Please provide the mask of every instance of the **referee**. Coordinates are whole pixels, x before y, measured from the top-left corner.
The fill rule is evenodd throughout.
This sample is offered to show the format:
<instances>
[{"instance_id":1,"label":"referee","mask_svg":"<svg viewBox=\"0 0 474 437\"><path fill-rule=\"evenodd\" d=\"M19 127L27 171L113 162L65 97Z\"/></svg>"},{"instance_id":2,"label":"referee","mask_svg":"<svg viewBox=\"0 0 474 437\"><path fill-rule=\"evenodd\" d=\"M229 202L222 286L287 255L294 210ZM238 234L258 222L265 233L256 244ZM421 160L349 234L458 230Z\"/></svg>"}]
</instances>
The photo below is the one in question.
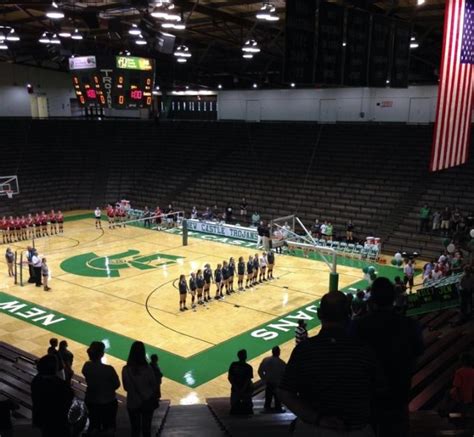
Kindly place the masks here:
<instances>
[{"instance_id":1,"label":"referee","mask_svg":"<svg viewBox=\"0 0 474 437\"><path fill-rule=\"evenodd\" d=\"M42 283L41 279L42 271L42 263L41 259L38 255L37 250L35 249L32 256L31 261L33 267L34 279L36 287L41 287Z\"/></svg>"}]
</instances>

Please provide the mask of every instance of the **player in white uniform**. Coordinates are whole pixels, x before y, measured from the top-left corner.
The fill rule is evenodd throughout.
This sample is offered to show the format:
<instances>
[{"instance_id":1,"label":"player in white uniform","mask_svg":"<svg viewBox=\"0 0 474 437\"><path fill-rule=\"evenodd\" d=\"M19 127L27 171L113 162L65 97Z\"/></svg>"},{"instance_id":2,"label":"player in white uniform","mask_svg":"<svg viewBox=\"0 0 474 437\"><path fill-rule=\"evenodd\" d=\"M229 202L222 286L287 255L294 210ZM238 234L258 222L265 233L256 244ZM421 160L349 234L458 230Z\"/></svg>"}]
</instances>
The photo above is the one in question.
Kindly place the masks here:
<instances>
[{"instance_id":1,"label":"player in white uniform","mask_svg":"<svg viewBox=\"0 0 474 437\"><path fill-rule=\"evenodd\" d=\"M95 210L94 211L95 221L95 225L96 229L102 229L101 222L101 209L97 206Z\"/></svg>"},{"instance_id":2,"label":"player in white uniform","mask_svg":"<svg viewBox=\"0 0 474 437\"><path fill-rule=\"evenodd\" d=\"M268 262L267 260L267 256L265 252L263 252L259 259L259 269L260 267L259 274L259 282L266 281L266 270Z\"/></svg>"}]
</instances>

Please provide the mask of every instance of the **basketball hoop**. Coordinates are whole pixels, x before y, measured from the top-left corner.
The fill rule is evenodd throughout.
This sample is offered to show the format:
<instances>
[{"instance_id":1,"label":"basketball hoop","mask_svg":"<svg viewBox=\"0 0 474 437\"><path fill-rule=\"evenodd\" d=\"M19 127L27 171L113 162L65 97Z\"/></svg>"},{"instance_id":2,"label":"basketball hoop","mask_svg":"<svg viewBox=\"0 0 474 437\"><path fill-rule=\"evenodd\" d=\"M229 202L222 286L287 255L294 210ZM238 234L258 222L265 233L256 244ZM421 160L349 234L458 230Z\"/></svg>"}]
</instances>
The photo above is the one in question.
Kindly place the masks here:
<instances>
[{"instance_id":1,"label":"basketball hoop","mask_svg":"<svg viewBox=\"0 0 474 437\"><path fill-rule=\"evenodd\" d=\"M12 199L13 197L13 192L12 190L9 190L5 191L6 194L9 199Z\"/></svg>"}]
</instances>

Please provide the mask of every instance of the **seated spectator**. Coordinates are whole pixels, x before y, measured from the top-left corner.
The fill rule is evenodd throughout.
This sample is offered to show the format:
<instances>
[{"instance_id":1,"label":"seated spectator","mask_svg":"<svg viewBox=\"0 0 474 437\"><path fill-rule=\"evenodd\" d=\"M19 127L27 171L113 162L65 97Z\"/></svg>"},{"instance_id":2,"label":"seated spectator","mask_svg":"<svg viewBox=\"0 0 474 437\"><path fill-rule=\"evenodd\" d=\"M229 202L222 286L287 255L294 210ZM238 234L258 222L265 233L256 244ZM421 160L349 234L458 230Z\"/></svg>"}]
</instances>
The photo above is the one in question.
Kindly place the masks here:
<instances>
[{"instance_id":1,"label":"seated spectator","mask_svg":"<svg viewBox=\"0 0 474 437\"><path fill-rule=\"evenodd\" d=\"M271 412L272 399L275 399L275 407L274 412L281 413L285 411L282 407L282 405L277 393L277 389L280 383L282 377L285 370L286 364L280 357L280 348L276 346L272 348L272 356L264 358L259 366L258 373L261 379L265 384L265 401L264 408L266 412Z\"/></svg>"},{"instance_id":2,"label":"seated spectator","mask_svg":"<svg viewBox=\"0 0 474 437\"><path fill-rule=\"evenodd\" d=\"M393 284L387 278L379 277L373 282L371 290L371 303L372 311L366 317L353 321L351 329L355 336L376 352L376 357L382 369L387 382L386 389L377 392L375 400L375 408L373 422L377 436L386 437L400 437L409 435L409 426L408 403L411 384L411 379L417 356L423 352L423 343L420 326L416 321L396 312L394 308L395 293Z\"/></svg>"},{"instance_id":3,"label":"seated spectator","mask_svg":"<svg viewBox=\"0 0 474 437\"><path fill-rule=\"evenodd\" d=\"M68 419L68 413L73 400L74 394L68 383L62 379L58 377L57 359L54 355L50 354L43 357L38 361L37 366L38 373L33 379L31 385L32 407L32 424L40 429L43 437L70 437L70 429Z\"/></svg>"},{"instance_id":4,"label":"seated spectator","mask_svg":"<svg viewBox=\"0 0 474 437\"><path fill-rule=\"evenodd\" d=\"M253 368L246 362L247 358L247 354L246 350L240 350L237 355L239 360L231 363L228 373L228 379L231 385L231 398L230 396L231 407L230 414L245 414L243 415L253 414L253 404L252 399L253 385L252 381L253 377Z\"/></svg>"},{"instance_id":5,"label":"seated spectator","mask_svg":"<svg viewBox=\"0 0 474 437\"><path fill-rule=\"evenodd\" d=\"M260 218L260 214L256 211L252 214L251 219L252 226L257 227L259 224L261 220Z\"/></svg>"},{"instance_id":6,"label":"seated spectator","mask_svg":"<svg viewBox=\"0 0 474 437\"><path fill-rule=\"evenodd\" d=\"M150 358L150 365L154 373L157 384L157 396L159 401L161 398L161 387L163 375L160 368L158 363L159 359L157 355L156 354L152 354Z\"/></svg>"},{"instance_id":7,"label":"seated spectator","mask_svg":"<svg viewBox=\"0 0 474 437\"><path fill-rule=\"evenodd\" d=\"M13 429L11 417L11 413L19 408L19 405L15 402L1 394L0 395L0 436L5 437L13 437Z\"/></svg>"},{"instance_id":8,"label":"seated spectator","mask_svg":"<svg viewBox=\"0 0 474 437\"><path fill-rule=\"evenodd\" d=\"M474 395L474 359L471 353L464 353L461 357L461 367L457 369L454 376L453 385L450 393L453 400L455 400L459 405L461 412L469 414L474 413L474 405L473 401Z\"/></svg>"},{"instance_id":9,"label":"seated spectator","mask_svg":"<svg viewBox=\"0 0 474 437\"><path fill-rule=\"evenodd\" d=\"M338 436L370 437L374 435L370 425L371 399L375 390L376 365L373 353L358 340L347 334L346 327L348 321L346 296L340 292L330 292L323 297L318 312L322 327L318 335L307 340L295 347L286 368L279 390L282 402L297 416L296 435L321 436Z\"/></svg>"},{"instance_id":10,"label":"seated spectator","mask_svg":"<svg viewBox=\"0 0 474 437\"><path fill-rule=\"evenodd\" d=\"M89 360L83 366L82 371L87 383L85 402L89 412L89 418L90 422L89 429L91 433L114 432L116 427L116 419L118 407L116 396L116 391L120 386L120 382L117 373L113 367L102 363L102 359L105 353L105 346L103 342L93 341L87 350Z\"/></svg>"}]
</instances>

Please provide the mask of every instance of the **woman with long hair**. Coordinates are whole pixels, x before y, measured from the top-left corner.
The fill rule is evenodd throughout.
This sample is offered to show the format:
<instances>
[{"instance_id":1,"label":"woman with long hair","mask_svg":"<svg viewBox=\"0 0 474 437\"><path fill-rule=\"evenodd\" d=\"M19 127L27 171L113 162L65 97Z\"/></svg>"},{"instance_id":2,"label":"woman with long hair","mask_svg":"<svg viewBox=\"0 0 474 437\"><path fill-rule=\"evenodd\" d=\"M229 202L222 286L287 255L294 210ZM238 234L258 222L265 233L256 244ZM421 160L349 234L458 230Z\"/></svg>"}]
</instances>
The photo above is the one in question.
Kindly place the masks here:
<instances>
[{"instance_id":1,"label":"woman with long hair","mask_svg":"<svg viewBox=\"0 0 474 437\"><path fill-rule=\"evenodd\" d=\"M152 368L148 363L144 344L139 341L135 341L132 345L129 354L126 366L123 367L122 374L122 379L124 388L127 393L127 406L131 427L131 437L151 437L151 425L154 411L158 406L158 400L157 395L158 385Z\"/></svg>"}]
</instances>

